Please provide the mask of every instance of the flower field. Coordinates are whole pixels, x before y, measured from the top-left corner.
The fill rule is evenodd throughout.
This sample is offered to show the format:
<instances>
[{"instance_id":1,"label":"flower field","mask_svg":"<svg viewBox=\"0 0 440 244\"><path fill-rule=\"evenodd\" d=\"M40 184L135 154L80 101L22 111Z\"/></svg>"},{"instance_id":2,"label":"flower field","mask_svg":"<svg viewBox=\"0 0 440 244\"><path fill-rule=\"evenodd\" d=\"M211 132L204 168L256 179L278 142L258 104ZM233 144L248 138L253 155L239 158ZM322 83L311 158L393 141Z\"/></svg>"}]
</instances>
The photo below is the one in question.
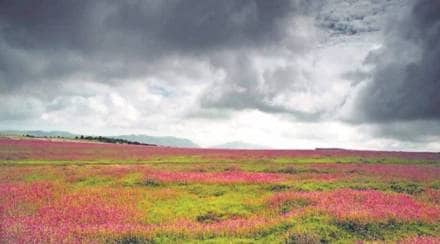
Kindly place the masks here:
<instances>
[{"instance_id":1,"label":"flower field","mask_svg":"<svg viewBox=\"0 0 440 244\"><path fill-rule=\"evenodd\" d=\"M0 243L335 243L440 243L440 153L421 153L331 150L248 150L196 149L110 144L75 141L11 138L0 138Z\"/></svg>"}]
</instances>

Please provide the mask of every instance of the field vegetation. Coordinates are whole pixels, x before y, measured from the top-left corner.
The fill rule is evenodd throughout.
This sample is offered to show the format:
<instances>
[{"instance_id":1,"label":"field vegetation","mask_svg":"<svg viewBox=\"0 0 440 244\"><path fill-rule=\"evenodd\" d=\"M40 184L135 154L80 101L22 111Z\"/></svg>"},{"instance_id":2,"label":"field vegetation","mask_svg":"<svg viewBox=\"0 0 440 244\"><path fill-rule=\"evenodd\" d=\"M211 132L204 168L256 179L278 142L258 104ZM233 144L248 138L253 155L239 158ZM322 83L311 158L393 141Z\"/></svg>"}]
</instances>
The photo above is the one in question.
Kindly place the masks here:
<instances>
[{"instance_id":1,"label":"field vegetation","mask_svg":"<svg viewBox=\"0 0 440 244\"><path fill-rule=\"evenodd\" d=\"M194 149L138 145L98 143L78 140L52 140L32 138L0 138L0 243L354 243L358 242L413 243L440 243L440 153L418 153L336 150L250 150Z\"/></svg>"}]
</instances>

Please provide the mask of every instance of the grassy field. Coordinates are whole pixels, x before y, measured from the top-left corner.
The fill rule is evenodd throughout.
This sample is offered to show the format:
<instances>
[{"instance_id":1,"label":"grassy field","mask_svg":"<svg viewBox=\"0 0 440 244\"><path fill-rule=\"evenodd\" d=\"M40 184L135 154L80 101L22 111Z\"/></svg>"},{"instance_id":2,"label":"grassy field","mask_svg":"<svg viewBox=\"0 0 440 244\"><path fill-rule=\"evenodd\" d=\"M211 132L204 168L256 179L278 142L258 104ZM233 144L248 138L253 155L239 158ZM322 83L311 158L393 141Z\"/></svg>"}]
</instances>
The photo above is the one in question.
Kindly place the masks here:
<instances>
[{"instance_id":1,"label":"grassy field","mask_svg":"<svg viewBox=\"0 0 440 244\"><path fill-rule=\"evenodd\" d=\"M440 243L440 153L419 153L331 150L237 150L191 149L109 144L72 141L13 138L0 138L0 243L291 243L352 243L361 242Z\"/></svg>"}]
</instances>

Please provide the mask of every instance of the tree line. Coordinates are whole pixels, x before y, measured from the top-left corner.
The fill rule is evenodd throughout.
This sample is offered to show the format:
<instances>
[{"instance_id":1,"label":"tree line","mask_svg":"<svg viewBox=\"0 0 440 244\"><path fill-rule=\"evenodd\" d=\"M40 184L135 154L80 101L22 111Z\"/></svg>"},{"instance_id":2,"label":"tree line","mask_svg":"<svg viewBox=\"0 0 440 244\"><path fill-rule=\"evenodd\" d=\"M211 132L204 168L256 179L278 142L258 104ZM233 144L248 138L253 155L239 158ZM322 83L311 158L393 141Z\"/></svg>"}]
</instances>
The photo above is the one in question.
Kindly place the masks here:
<instances>
[{"instance_id":1,"label":"tree line","mask_svg":"<svg viewBox=\"0 0 440 244\"><path fill-rule=\"evenodd\" d=\"M80 135L82 136L76 136L75 139L86 140L97 141L106 143L123 144L144 145L147 146L158 146L155 144L141 143L141 142L125 140L126 139L115 138L99 136L86 136Z\"/></svg>"}]
</instances>

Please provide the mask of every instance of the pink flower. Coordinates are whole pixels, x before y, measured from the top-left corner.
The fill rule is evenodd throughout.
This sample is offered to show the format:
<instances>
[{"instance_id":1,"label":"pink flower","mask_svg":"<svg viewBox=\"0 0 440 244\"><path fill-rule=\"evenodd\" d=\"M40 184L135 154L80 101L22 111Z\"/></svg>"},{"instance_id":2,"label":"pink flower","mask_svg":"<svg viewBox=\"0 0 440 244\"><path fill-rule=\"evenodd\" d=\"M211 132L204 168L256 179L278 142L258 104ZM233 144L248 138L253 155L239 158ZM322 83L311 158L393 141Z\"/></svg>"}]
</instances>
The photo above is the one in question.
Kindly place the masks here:
<instances>
[{"instance_id":1,"label":"pink flower","mask_svg":"<svg viewBox=\"0 0 440 244\"><path fill-rule=\"evenodd\" d=\"M157 180L163 182L187 182L210 183L268 183L277 182L281 181L285 179L283 175L271 173L264 173L248 172L238 171L216 172L181 172L159 171L150 171L145 174L147 179L152 179Z\"/></svg>"},{"instance_id":2,"label":"pink flower","mask_svg":"<svg viewBox=\"0 0 440 244\"><path fill-rule=\"evenodd\" d=\"M269 199L268 203L273 206L282 206L283 202L298 200L305 200L310 202L311 204L302 208L292 209L290 214L296 214L302 212L316 210L328 213L339 219L371 220L378 221L385 221L391 219L402 221L407 221L418 220L432 223L440 220L440 209L435 206L431 206L417 201L407 195L403 194L385 193L378 191L371 190L363 191L359 191L348 189L342 189L329 192L294 192L280 193L273 196Z\"/></svg>"}]
</instances>

